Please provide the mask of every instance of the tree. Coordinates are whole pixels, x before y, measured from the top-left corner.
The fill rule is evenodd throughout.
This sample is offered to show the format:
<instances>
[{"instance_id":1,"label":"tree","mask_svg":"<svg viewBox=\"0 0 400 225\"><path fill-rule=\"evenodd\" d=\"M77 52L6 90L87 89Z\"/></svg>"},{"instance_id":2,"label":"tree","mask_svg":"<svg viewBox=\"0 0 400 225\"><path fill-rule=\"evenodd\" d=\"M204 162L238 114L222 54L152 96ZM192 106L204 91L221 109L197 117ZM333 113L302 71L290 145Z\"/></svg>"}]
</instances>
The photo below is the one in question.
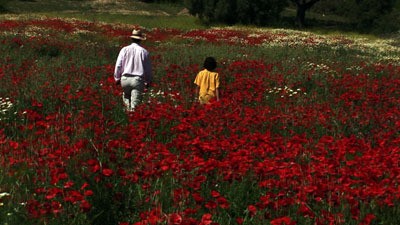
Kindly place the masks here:
<instances>
[{"instance_id":1,"label":"tree","mask_svg":"<svg viewBox=\"0 0 400 225\"><path fill-rule=\"evenodd\" d=\"M314 4L320 1L321 0L291 0L296 6L297 7L296 16L296 22L298 26L303 27L306 25L305 20L306 11L310 9Z\"/></svg>"},{"instance_id":2,"label":"tree","mask_svg":"<svg viewBox=\"0 0 400 225\"><path fill-rule=\"evenodd\" d=\"M183 1L181 0L140 0L138 1L149 3L157 2L160 3L180 3Z\"/></svg>"},{"instance_id":3,"label":"tree","mask_svg":"<svg viewBox=\"0 0 400 225\"><path fill-rule=\"evenodd\" d=\"M346 20L348 28L354 29L362 32L387 33L399 31L400 27L400 0L337 0L333 1L321 1L312 7L313 12L321 13L339 16Z\"/></svg>"},{"instance_id":4,"label":"tree","mask_svg":"<svg viewBox=\"0 0 400 225\"><path fill-rule=\"evenodd\" d=\"M232 13L235 8L235 5L229 4L228 4L230 0L219 0L216 5L215 12L216 16L216 20L228 24L234 24L236 15Z\"/></svg>"},{"instance_id":5,"label":"tree","mask_svg":"<svg viewBox=\"0 0 400 225\"><path fill-rule=\"evenodd\" d=\"M201 19L203 18L204 8L203 1L201 0L185 0L184 3L185 5L188 9L190 14L197 16Z\"/></svg>"},{"instance_id":6,"label":"tree","mask_svg":"<svg viewBox=\"0 0 400 225\"><path fill-rule=\"evenodd\" d=\"M11 0L0 0L0 12L6 12L7 11L6 6Z\"/></svg>"},{"instance_id":7,"label":"tree","mask_svg":"<svg viewBox=\"0 0 400 225\"><path fill-rule=\"evenodd\" d=\"M287 1L277 0L185 0L185 4L191 14L199 17L203 22L221 22L231 24L235 24L237 23L246 24L265 25L277 20L278 20L280 13L287 4Z\"/></svg>"},{"instance_id":8,"label":"tree","mask_svg":"<svg viewBox=\"0 0 400 225\"><path fill-rule=\"evenodd\" d=\"M362 30L369 30L372 28L379 28L377 27L384 24L382 23L378 26L378 21L393 13L393 9L395 8L396 4L396 0L357 0L357 5L356 9L352 14L352 19L357 22L357 27ZM387 23L393 23L393 21L387 21ZM398 20L394 23L400 23ZM398 5L398 0L397 3Z\"/></svg>"}]
</instances>

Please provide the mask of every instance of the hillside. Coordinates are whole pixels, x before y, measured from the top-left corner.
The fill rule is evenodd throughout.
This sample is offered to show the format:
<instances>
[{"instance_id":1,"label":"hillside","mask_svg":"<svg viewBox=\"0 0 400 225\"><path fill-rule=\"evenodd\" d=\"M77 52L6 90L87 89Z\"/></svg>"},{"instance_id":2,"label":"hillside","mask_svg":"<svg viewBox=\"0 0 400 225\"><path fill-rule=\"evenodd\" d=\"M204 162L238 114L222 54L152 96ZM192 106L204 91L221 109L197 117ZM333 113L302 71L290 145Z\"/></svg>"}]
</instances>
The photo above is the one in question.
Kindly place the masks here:
<instances>
[{"instance_id":1,"label":"hillside","mask_svg":"<svg viewBox=\"0 0 400 225\"><path fill-rule=\"evenodd\" d=\"M8 13L17 13L15 14L30 13L47 14L58 13L62 15L66 15L70 13L80 13L84 14L93 13L102 13L126 15L135 15L158 16L171 16L182 15L183 7L178 5L162 4L150 4L138 1L120 0L85 0L81 1L61 0L44 0L40 1L34 0L20 0L9 2L6 6Z\"/></svg>"},{"instance_id":2,"label":"hillside","mask_svg":"<svg viewBox=\"0 0 400 225\"><path fill-rule=\"evenodd\" d=\"M19 0L9 2L0 17L4 19L23 17L41 17L74 18L82 20L95 21L99 21L111 23L138 24L149 28L158 27L186 29L205 27L197 22L196 18L189 15L182 5L161 4L149 4L138 1L120 0L85 0L81 1L61 0L44 0L40 1L32 0Z\"/></svg>"},{"instance_id":3,"label":"hillside","mask_svg":"<svg viewBox=\"0 0 400 225\"><path fill-rule=\"evenodd\" d=\"M0 224L16 225L27 224L50 225L128 225L161 224L176 225L343 224L400 224L399 166L400 148L400 50L398 40L338 31L239 26L203 26L193 16L179 15L180 7L122 1L36 1L11 1L7 13L1 14L0 25ZM121 97L122 87L114 80L115 62L121 47L129 44L132 30L138 26L143 29L147 38L142 44L151 54L154 82L143 94L143 101L131 112L126 111ZM214 56L218 62L217 72L220 78L221 99L212 99L208 105L202 104L193 82L207 56Z\"/></svg>"}]
</instances>

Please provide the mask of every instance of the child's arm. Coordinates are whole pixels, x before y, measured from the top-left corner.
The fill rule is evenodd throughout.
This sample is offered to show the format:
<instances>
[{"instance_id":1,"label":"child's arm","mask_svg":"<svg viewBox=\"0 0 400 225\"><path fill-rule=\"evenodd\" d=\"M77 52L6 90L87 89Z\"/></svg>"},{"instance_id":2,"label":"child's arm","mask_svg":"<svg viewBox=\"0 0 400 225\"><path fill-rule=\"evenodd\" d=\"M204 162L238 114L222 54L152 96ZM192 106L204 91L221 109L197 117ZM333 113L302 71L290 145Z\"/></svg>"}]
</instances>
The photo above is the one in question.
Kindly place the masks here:
<instances>
[{"instance_id":1,"label":"child's arm","mask_svg":"<svg viewBox=\"0 0 400 225\"><path fill-rule=\"evenodd\" d=\"M196 90L195 99L198 100L199 98L200 87L198 86L196 86Z\"/></svg>"},{"instance_id":2,"label":"child's arm","mask_svg":"<svg viewBox=\"0 0 400 225\"><path fill-rule=\"evenodd\" d=\"M216 98L218 102L219 100L219 88L216 88Z\"/></svg>"}]
</instances>

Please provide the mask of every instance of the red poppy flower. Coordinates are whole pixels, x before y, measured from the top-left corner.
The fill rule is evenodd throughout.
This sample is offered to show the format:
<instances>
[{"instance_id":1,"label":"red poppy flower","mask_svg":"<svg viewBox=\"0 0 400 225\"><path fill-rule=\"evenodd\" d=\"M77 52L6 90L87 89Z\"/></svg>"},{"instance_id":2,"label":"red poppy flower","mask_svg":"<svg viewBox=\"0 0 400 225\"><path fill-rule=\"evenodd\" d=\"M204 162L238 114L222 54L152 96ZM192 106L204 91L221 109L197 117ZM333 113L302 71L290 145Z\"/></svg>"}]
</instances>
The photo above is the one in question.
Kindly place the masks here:
<instances>
[{"instance_id":1,"label":"red poppy flower","mask_svg":"<svg viewBox=\"0 0 400 225\"><path fill-rule=\"evenodd\" d=\"M113 175L113 170L105 168L105 169L102 170L102 174L107 177L109 177Z\"/></svg>"},{"instance_id":2,"label":"red poppy flower","mask_svg":"<svg viewBox=\"0 0 400 225\"><path fill-rule=\"evenodd\" d=\"M179 214L175 213L171 213L173 214L168 215L168 225L178 225L182 223L182 218Z\"/></svg>"},{"instance_id":3,"label":"red poppy flower","mask_svg":"<svg viewBox=\"0 0 400 225\"><path fill-rule=\"evenodd\" d=\"M281 218L277 218L270 221L270 224L273 225L292 225L296 224L295 222L290 219L292 218L286 217L279 217Z\"/></svg>"},{"instance_id":4,"label":"red poppy flower","mask_svg":"<svg viewBox=\"0 0 400 225\"><path fill-rule=\"evenodd\" d=\"M249 215L252 216L253 216L257 213L257 209L256 206L253 205L249 205L247 208L248 212L249 210Z\"/></svg>"},{"instance_id":5,"label":"red poppy flower","mask_svg":"<svg viewBox=\"0 0 400 225\"><path fill-rule=\"evenodd\" d=\"M372 222L376 217L374 214L367 214L361 222L360 225L370 225Z\"/></svg>"},{"instance_id":6,"label":"red poppy flower","mask_svg":"<svg viewBox=\"0 0 400 225\"><path fill-rule=\"evenodd\" d=\"M195 203L202 203L204 200L203 196L202 198L200 194L195 192L196 193L192 193L192 195L193 199L197 202Z\"/></svg>"},{"instance_id":7,"label":"red poppy flower","mask_svg":"<svg viewBox=\"0 0 400 225\"><path fill-rule=\"evenodd\" d=\"M215 209L217 207L217 203L213 201L208 201L205 205L206 208L211 209Z\"/></svg>"},{"instance_id":8,"label":"red poppy flower","mask_svg":"<svg viewBox=\"0 0 400 225\"><path fill-rule=\"evenodd\" d=\"M243 224L244 220L243 218L236 218L237 225L238 224L240 225Z\"/></svg>"},{"instance_id":9,"label":"red poppy flower","mask_svg":"<svg viewBox=\"0 0 400 225\"><path fill-rule=\"evenodd\" d=\"M202 217L201 221L199 225L210 225L213 221L211 220L212 216L211 214L204 214Z\"/></svg>"},{"instance_id":10,"label":"red poppy flower","mask_svg":"<svg viewBox=\"0 0 400 225\"><path fill-rule=\"evenodd\" d=\"M211 196L215 198L219 197L220 195L220 193L214 190L211 191Z\"/></svg>"},{"instance_id":11,"label":"red poppy flower","mask_svg":"<svg viewBox=\"0 0 400 225\"><path fill-rule=\"evenodd\" d=\"M84 192L84 196L91 196L95 193L91 190L85 190Z\"/></svg>"},{"instance_id":12,"label":"red poppy flower","mask_svg":"<svg viewBox=\"0 0 400 225\"><path fill-rule=\"evenodd\" d=\"M82 200L80 206L81 210L84 212L88 212L91 208L92 207L90 203L85 200Z\"/></svg>"}]
</instances>

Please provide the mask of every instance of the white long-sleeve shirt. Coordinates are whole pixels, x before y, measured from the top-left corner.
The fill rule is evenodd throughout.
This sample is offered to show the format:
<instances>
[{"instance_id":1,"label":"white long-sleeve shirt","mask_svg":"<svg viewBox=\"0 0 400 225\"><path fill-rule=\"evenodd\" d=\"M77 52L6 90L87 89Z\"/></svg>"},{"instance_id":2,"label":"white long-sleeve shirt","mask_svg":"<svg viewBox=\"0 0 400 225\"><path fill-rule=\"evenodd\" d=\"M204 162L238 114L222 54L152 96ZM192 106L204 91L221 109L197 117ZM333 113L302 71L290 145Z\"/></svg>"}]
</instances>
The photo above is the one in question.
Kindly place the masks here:
<instances>
[{"instance_id":1,"label":"white long-sleeve shirt","mask_svg":"<svg viewBox=\"0 0 400 225\"><path fill-rule=\"evenodd\" d=\"M152 82L152 70L150 58L149 53L147 50L136 43L133 43L129 45L122 48L119 53L116 63L115 67L114 76L115 81L120 80L122 75L132 75L141 76L145 82L150 83Z\"/></svg>"}]
</instances>

